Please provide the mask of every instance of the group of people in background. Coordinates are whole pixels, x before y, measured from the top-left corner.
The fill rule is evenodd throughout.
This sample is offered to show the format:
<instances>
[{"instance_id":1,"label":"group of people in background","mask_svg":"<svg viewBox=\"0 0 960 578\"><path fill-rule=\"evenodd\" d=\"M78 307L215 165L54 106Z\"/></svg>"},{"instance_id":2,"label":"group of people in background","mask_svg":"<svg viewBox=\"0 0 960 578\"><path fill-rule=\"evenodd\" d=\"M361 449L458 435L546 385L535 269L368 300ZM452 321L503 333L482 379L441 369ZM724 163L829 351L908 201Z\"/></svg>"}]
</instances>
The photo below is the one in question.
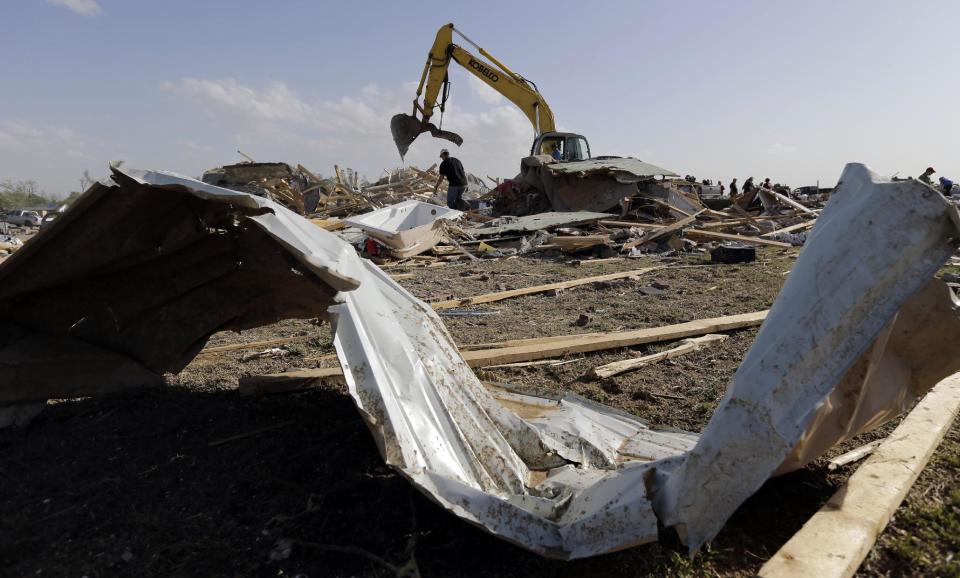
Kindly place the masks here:
<instances>
[{"instance_id":1,"label":"group of people in background","mask_svg":"<svg viewBox=\"0 0 960 578\"><path fill-rule=\"evenodd\" d=\"M943 176L939 176L938 182L941 192L948 197L950 195L954 185L953 181ZM933 167L929 167L917 178L921 181L933 187L934 185L932 177L936 172Z\"/></svg>"}]
</instances>

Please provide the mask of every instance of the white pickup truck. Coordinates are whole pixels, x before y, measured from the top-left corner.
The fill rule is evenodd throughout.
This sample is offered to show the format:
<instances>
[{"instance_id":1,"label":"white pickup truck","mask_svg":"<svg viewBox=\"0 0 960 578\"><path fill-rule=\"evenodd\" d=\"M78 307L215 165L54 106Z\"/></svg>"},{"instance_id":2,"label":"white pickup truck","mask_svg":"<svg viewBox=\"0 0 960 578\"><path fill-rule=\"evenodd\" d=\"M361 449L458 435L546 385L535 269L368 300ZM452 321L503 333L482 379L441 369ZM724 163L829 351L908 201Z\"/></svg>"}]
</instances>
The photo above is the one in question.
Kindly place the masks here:
<instances>
[{"instance_id":1,"label":"white pickup truck","mask_svg":"<svg viewBox=\"0 0 960 578\"><path fill-rule=\"evenodd\" d=\"M12 225L23 226L39 226L41 222L41 218L38 212L27 210L11 210L4 216L3 220Z\"/></svg>"}]
</instances>

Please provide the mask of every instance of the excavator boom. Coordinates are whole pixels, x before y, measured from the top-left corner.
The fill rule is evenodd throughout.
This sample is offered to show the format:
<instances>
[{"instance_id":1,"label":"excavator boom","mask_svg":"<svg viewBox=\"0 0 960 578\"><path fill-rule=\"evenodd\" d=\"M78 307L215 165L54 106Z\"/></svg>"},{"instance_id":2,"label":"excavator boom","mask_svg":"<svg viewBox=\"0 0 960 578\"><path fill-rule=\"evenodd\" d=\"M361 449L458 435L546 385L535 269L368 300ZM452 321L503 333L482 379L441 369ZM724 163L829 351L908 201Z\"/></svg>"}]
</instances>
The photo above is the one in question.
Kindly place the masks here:
<instances>
[{"instance_id":1,"label":"excavator boom","mask_svg":"<svg viewBox=\"0 0 960 578\"><path fill-rule=\"evenodd\" d=\"M446 139L458 145L462 144L463 139L455 133L443 130L429 122L436 108L444 109L446 98L447 75L450 61L456 62L520 108L532 123L536 136L556 130L552 111L532 83L509 69L504 64L464 36L451 23L440 28L427 59L413 103L412 115L398 114L391 119L391 132L401 157L405 155L409 147L421 133L430 132L434 137ZM452 42L455 32L491 62L486 61Z\"/></svg>"}]
</instances>

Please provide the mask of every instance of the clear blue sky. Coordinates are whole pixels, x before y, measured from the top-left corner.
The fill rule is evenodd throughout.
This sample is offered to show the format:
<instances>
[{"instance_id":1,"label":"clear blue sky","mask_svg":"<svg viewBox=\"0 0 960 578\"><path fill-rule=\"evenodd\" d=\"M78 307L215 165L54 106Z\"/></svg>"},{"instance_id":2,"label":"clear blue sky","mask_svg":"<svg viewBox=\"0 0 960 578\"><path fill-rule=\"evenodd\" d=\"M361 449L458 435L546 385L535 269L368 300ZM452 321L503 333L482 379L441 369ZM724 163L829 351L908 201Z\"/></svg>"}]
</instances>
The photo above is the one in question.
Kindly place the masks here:
<instances>
[{"instance_id":1,"label":"clear blue sky","mask_svg":"<svg viewBox=\"0 0 960 578\"><path fill-rule=\"evenodd\" d=\"M393 113L409 111L416 81L437 28L449 21L516 70L535 81L551 105L562 129L586 134L595 154L630 155L699 178L768 177L794 185L835 182L845 162L865 162L881 174L917 175L926 165L960 181L960 162L951 141L958 132L958 2L827 1L483 2L389 2L65 0L3 0L0 6L0 179L33 179L57 195L76 188L83 169L103 176L109 160L122 159L131 167L167 169L194 176L211 167L241 160L237 148L260 160L298 162L328 175L336 162L375 178L382 169L400 165L386 124ZM517 111L458 70L444 127L460 132L467 141L456 154L473 173L513 177L533 132ZM415 144L407 161L425 168L444 144L424 136Z\"/></svg>"}]
</instances>

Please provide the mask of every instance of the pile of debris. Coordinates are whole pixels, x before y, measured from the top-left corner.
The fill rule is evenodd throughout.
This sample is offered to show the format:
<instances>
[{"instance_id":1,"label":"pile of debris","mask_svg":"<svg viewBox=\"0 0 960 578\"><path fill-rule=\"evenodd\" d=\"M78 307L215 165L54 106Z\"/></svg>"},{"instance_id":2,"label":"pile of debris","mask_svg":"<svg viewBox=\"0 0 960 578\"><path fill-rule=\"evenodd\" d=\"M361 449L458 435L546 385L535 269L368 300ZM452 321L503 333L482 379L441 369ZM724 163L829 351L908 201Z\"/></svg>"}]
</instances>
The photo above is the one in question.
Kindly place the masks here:
<instances>
[{"instance_id":1,"label":"pile of debris","mask_svg":"<svg viewBox=\"0 0 960 578\"><path fill-rule=\"evenodd\" d=\"M412 247L386 246L377 235L371 235L381 250L370 245L359 231L347 229L340 231L341 236L369 254L378 255L380 264L401 264L414 255L421 261L431 260L430 256L421 254L431 250L436 261L499 257L530 253L556 251L586 258L637 257L651 252L668 257L684 252L710 253L713 261L728 263L754 260L756 246L787 248L804 244L807 230L815 224L819 211L773 191L764 191L760 197L764 204L748 210L734 204L721 211L705 207L698 198L697 184L682 180L659 180L649 184L646 194L622 198L621 214L585 211L545 212L531 215L491 217L472 211L455 216L436 209L415 224L425 231L433 230L429 221L447 221L446 236L434 235L435 243L429 246L421 244L416 252L409 251ZM395 205L370 214L379 222L402 206ZM459 219L459 228L450 228L449 221ZM506 189L510 183L503 183L493 194ZM340 223L355 226L356 218ZM398 235L403 231L402 227L391 232Z\"/></svg>"},{"instance_id":2,"label":"pile of debris","mask_svg":"<svg viewBox=\"0 0 960 578\"><path fill-rule=\"evenodd\" d=\"M446 182L435 189L439 176L436 163L425 170L412 166L383 171L385 175L374 183L369 183L353 169L334 165L334 177L324 178L299 164L294 168L284 162L245 162L215 168L205 172L201 180L205 183L270 199L302 215L323 219L350 217L408 200L424 201L442 206L446 204ZM482 206L476 200L487 194L490 190L479 177L468 173L468 187L464 196L465 208Z\"/></svg>"}]
</instances>

